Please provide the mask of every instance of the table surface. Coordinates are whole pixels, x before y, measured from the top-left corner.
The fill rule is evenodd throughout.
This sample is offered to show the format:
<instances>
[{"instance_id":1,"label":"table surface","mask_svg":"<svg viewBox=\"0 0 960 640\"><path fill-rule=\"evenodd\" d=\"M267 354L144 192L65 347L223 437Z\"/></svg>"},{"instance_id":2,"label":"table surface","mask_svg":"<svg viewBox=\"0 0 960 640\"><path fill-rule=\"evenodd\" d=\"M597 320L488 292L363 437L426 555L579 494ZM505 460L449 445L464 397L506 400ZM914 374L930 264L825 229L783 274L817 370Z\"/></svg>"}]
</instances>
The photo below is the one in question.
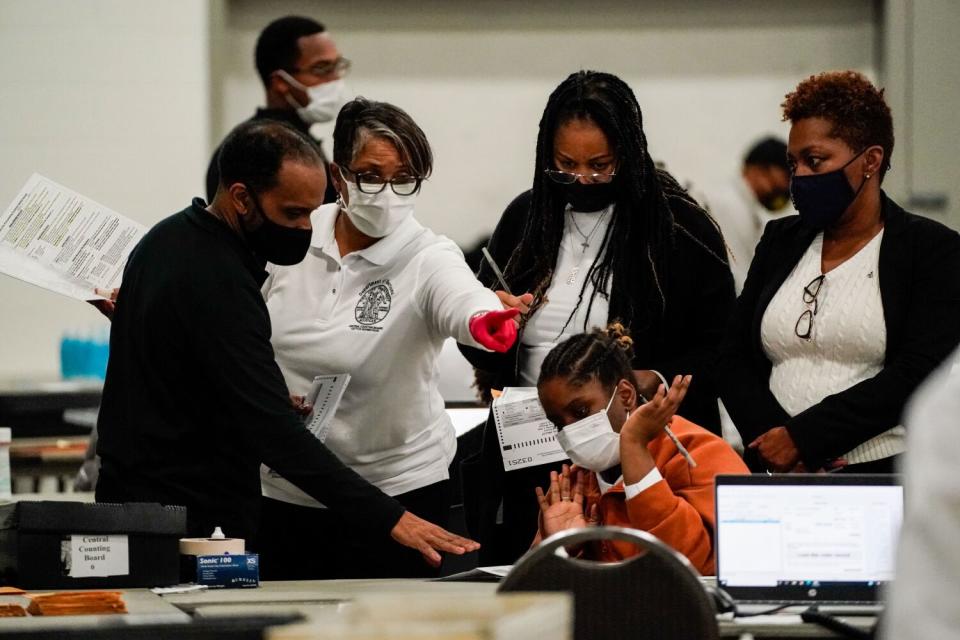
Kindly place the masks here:
<instances>
[{"instance_id":1,"label":"table surface","mask_svg":"<svg viewBox=\"0 0 960 640\"><path fill-rule=\"evenodd\" d=\"M221 589L163 596L165 600L196 616L205 617L297 612L311 618L342 610L357 595L403 593L416 596L435 594L493 595L499 584L488 582L437 582L397 579L393 580L347 580L280 582L266 582L256 589ZM782 614L730 620L721 617L719 621L721 638L738 638L745 633L751 633L756 638L831 638L840 636L818 626L801 622L799 612L792 614ZM875 618L870 616L841 617L845 622L862 629L871 629L875 623Z\"/></svg>"},{"instance_id":2,"label":"table surface","mask_svg":"<svg viewBox=\"0 0 960 640\"><path fill-rule=\"evenodd\" d=\"M9 618L0 618L0 632L31 628L79 628L110 624L131 624L184 622L192 616L206 619L242 616L299 613L309 619L323 617L343 611L355 597L362 595L385 594L403 594L413 597L428 597L433 594L473 596L494 595L498 584L486 582L438 582L404 579L386 580L352 580L265 582L258 588L236 589L211 589L181 594L156 595L145 589L123 590L129 611L128 615ZM738 638L745 633L751 633L756 638L829 638L840 637L823 628L802 622L798 615L777 615L733 620L719 619L721 638ZM860 629L870 629L876 620L866 616L841 618ZM26 598L19 596L0 596L0 603L12 602L27 603Z\"/></svg>"}]
</instances>

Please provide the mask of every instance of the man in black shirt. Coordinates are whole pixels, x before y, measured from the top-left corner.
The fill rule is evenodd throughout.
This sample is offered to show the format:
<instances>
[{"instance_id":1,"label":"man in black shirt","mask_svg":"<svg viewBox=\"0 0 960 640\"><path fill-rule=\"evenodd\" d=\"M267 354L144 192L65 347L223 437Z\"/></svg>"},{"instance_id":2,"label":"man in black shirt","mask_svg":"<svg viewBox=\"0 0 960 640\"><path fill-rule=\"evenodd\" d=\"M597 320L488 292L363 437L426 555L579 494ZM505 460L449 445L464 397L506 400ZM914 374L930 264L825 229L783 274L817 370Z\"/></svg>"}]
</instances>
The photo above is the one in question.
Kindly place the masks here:
<instances>
[{"instance_id":1,"label":"man in black shirt","mask_svg":"<svg viewBox=\"0 0 960 640\"><path fill-rule=\"evenodd\" d=\"M333 40L323 25L309 18L297 16L286 16L270 23L258 37L255 53L256 68L265 90L266 108L259 108L250 121L269 119L284 122L308 135L312 124L333 121L344 101L345 91L343 77L349 70L350 62L341 56ZM219 173L217 161L218 147L213 153L206 176L207 201L211 202L219 184ZM324 196L324 203L335 202L336 192L330 180L328 164L319 141L311 138L324 160L328 186Z\"/></svg>"},{"instance_id":2,"label":"man in black shirt","mask_svg":"<svg viewBox=\"0 0 960 640\"><path fill-rule=\"evenodd\" d=\"M417 517L340 462L305 426L294 410L270 344L271 327L268 312L260 292L266 261L289 265L303 260L311 239L310 213L321 204L326 184L321 157L306 136L279 122L264 121L241 124L224 141L220 159L221 185L211 206L196 198L190 207L154 225L129 256L113 316L110 356L98 425L101 469L96 495L103 502L149 501L187 506L189 535L206 536L218 525L230 536L255 540L260 500L259 466L263 462L360 529L385 535L420 551L432 565L441 562L437 550L462 553L478 546Z\"/></svg>"}]
</instances>

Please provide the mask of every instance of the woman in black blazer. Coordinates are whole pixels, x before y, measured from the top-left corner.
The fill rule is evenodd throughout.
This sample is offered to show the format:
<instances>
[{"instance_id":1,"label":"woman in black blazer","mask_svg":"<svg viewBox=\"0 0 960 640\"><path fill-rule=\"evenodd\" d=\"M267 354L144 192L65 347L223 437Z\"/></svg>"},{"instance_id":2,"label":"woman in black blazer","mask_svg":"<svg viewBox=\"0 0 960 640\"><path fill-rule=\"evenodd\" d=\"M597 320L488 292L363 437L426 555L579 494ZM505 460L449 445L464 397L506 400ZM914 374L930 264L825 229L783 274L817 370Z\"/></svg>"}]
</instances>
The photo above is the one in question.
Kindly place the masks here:
<instances>
[{"instance_id":1,"label":"woman in black blazer","mask_svg":"<svg viewBox=\"0 0 960 640\"><path fill-rule=\"evenodd\" d=\"M790 471L840 470L854 472L892 472L903 449L901 418L906 401L917 386L960 343L960 235L934 221L905 212L880 189L893 147L892 117L881 92L858 72L824 73L803 81L784 101L784 117L793 123L788 148L794 202L799 215L769 223L760 241L726 336L718 369L722 398L747 447L748 461L755 470ZM854 362L847 353L873 355L875 362ZM805 264L815 271L800 275Z\"/></svg>"},{"instance_id":2,"label":"woman in black blazer","mask_svg":"<svg viewBox=\"0 0 960 640\"><path fill-rule=\"evenodd\" d=\"M476 369L483 392L508 386L535 386L541 356L565 337L617 320L627 326L634 338L634 368L642 393L652 395L660 383L654 369L668 378L689 373L694 378L681 410L685 417L719 434L717 395L706 365L715 360L726 320L734 305L734 289L722 235L711 219L668 173L656 168L647 148L640 108L631 89L615 75L581 71L568 77L550 96L540 124L533 188L517 197L506 209L490 241L490 251L503 270L511 291L532 293L520 300L498 292L509 305L529 304L515 348L505 354L491 354L460 347ZM462 465L466 514L470 531L482 544L481 563L511 563L528 548L535 534L538 508L534 487L549 484L549 470L560 465L541 465L505 473L492 419L486 423L482 453ZM480 281L501 289L490 267L483 265Z\"/></svg>"}]
</instances>

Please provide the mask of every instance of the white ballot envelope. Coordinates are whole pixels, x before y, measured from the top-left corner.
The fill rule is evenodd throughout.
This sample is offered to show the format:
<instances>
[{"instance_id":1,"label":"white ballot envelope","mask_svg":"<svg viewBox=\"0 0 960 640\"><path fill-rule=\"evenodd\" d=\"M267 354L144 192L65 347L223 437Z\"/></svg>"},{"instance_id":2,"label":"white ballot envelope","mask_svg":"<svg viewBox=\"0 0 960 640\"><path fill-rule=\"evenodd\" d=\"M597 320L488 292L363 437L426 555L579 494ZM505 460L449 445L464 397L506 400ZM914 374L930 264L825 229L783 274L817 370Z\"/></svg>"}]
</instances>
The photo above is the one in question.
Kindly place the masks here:
<instances>
[{"instance_id":1,"label":"white ballot envelope","mask_svg":"<svg viewBox=\"0 0 960 640\"><path fill-rule=\"evenodd\" d=\"M0 218L0 272L23 281L78 300L102 299L93 289L111 289L119 287L128 255L146 231L146 227L115 212L39 174L33 174Z\"/></svg>"},{"instance_id":2,"label":"white ballot envelope","mask_svg":"<svg viewBox=\"0 0 960 640\"><path fill-rule=\"evenodd\" d=\"M493 401L492 409L505 470L510 471L526 467L566 460L568 457L556 439L557 429L547 418L541 405L535 387L506 387L500 396Z\"/></svg>"}]
</instances>

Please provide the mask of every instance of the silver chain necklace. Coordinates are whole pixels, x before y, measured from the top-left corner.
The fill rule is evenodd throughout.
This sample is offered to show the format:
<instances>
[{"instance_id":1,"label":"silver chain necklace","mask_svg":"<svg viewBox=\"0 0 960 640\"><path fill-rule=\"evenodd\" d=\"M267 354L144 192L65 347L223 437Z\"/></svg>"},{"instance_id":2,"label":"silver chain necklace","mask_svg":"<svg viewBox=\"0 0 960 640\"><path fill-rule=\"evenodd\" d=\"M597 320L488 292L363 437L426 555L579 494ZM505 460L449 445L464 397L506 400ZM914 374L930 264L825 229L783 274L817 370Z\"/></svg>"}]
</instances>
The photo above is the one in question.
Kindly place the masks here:
<instances>
[{"instance_id":1,"label":"silver chain necklace","mask_svg":"<svg viewBox=\"0 0 960 640\"><path fill-rule=\"evenodd\" d=\"M584 239L580 244L581 248L580 258L568 274L565 280L566 286L573 286L580 271L581 263L586 251L589 247L592 238L604 221L608 211L602 213L594 227L589 234L584 234L579 227L571 210L569 210L570 218L577 233ZM571 236L570 245L571 256L576 256L573 247L573 240Z\"/></svg>"},{"instance_id":2,"label":"silver chain necklace","mask_svg":"<svg viewBox=\"0 0 960 640\"><path fill-rule=\"evenodd\" d=\"M589 246L590 241L606 217L607 211L605 210L601 213L597 222L589 234L584 234L577 223L572 210L569 210L568 213L575 229L579 235L583 238L583 242L579 244L582 248L582 253L584 253Z\"/></svg>"}]
</instances>

